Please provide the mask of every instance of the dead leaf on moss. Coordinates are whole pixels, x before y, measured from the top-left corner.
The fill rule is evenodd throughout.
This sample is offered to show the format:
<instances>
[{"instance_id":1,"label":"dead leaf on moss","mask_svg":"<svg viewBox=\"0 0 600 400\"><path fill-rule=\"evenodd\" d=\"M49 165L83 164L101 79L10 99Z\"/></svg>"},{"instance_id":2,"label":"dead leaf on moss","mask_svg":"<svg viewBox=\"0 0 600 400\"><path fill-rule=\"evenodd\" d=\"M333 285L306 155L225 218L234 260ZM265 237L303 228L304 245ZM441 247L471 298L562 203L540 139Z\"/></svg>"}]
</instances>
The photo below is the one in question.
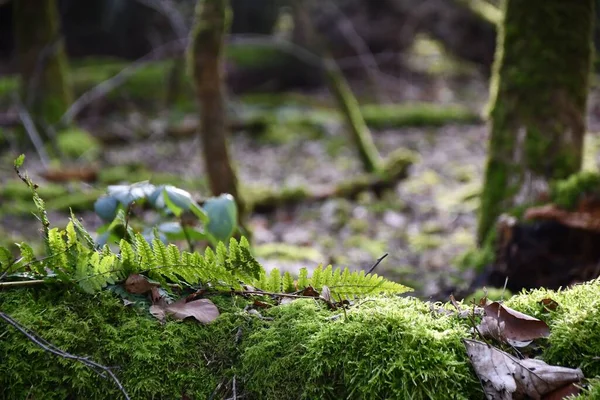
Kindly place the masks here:
<instances>
[{"instance_id":1,"label":"dead leaf on moss","mask_svg":"<svg viewBox=\"0 0 600 400\"><path fill-rule=\"evenodd\" d=\"M167 315L169 315L176 319L181 320L191 317L202 323L206 324L215 320L220 314L213 302L208 299L200 299L187 302L183 298L174 303L167 304L163 301L160 301L156 304L150 307L150 313L158 319L164 322Z\"/></svg>"},{"instance_id":2,"label":"dead leaf on moss","mask_svg":"<svg viewBox=\"0 0 600 400\"><path fill-rule=\"evenodd\" d=\"M319 297L319 293L311 286L307 286L303 291L301 294L304 296Z\"/></svg>"},{"instance_id":3,"label":"dead leaf on moss","mask_svg":"<svg viewBox=\"0 0 600 400\"><path fill-rule=\"evenodd\" d=\"M138 274L131 274L126 280L124 285L127 292L134 294L144 294L149 291L159 286L158 284L150 282L145 276Z\"/></svg>"},{"instance_id":4,"label":"dead leaf on moss","mask_svg":"<svg viewBox=\"0 0 600 400\"><path fill-rule=\"evenodd\" d=\"M477 340L463 339L470 360L482 384L487 399L499 400L522 399L541 399L559 389L580 381L584 377L581 370L549 365L540 360L532 359L519 360L507 353Z\"/></svg>"},{"instance_id":5,"label":"dead leaf on moss","mask_svg":"<svg viewBox=\"0 0 600 400\"><path fill-rule=\"evenodd\" d=\"M493 302L484 307L485 315L477 329L485 337L491 337L501 341L505 341L516 347L523 347L529 344L532 340L549 336L550 332L548 325L545 322L507 307L497 302Z\"/></svg>"},{"instance_id":6,"label":"dead leaf on moss","mask_svg":"<svg viewBox=\"0 0 600 400\"><path fill-rule=\"evenodd\" d=\"M550 298L543 298L539 303L543 306L546 311L556 311L559 305L556 301Z\"/></svg>"}]
</instances>

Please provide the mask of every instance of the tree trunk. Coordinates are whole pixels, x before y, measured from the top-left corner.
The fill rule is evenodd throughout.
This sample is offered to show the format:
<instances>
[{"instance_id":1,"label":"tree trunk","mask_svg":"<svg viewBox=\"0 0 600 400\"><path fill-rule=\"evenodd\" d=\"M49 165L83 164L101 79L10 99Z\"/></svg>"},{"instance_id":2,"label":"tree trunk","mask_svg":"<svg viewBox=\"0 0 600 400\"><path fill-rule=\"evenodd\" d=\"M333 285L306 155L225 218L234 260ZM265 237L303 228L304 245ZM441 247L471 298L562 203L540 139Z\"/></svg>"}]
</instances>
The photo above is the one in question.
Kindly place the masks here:
<instances>
[{"instance_id":1,"label":"tree trunk","mask_svg":"<svg viewBox=\"0 0 600 400\"><path fill-rule=\"evenodd\" d=\"M230 158L228 147L228 131L226 117L223 52L225 35L229 27L230 17L230 11L227 0L199 0L197 4L195 26L192 32L192 42L189 51L191 67L201 115L200 134L207 174L211 190L214 195L228 193L235 197L241 216L245 208L238 189L238 180Z\"/></svg>"},{"instance_id":2,"label":"tree trunk","mask_svg":"<svg viewBox=\"0 0 600 400\"><path fill-rule=\"evenodd\" d=\"M63 42L60 36L59 27L60 23L55 0L16 0L14 7L14 21L16 45L16 52L21 79L21 92L22 100L36 121L48 124L55 124L67 109L72 100L72 90L68 76L66 55Z\"/></svg>"},{"instance_id":3,"label":"tree trunk","mask_svg":"<svg viewBox=\"0 0 600 400\"><path fill-rule=\"evenodd\" d=\"M506 0L504 4L504 20L498 36L498 48L491 85L491 133L477 238L482 242L501 213L511 208L533 202L546 194L551 180L565 178L581 168L587 94L593 50L592 43L594 12L594 0L580 0L567 2L562 0Z\"/></svg>"}]
</instances>

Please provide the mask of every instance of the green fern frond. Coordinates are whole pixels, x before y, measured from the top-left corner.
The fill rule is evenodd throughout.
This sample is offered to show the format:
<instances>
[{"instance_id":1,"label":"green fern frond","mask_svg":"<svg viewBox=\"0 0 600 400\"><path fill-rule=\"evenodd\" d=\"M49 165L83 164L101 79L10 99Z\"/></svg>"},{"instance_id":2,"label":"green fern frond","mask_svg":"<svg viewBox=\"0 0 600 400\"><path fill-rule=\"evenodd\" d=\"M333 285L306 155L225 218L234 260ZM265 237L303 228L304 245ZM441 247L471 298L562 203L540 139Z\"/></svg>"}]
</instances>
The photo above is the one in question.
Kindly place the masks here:
<instances>
[{"instance_id":1,"label":"green fern frond","mask_svg":"<svg viewBox=\"0 0 600 400\"><path fill-rule=\"evenodd\" d=\"M296 291L295 287L294 280L291 274L287 271L284 273L283 280L283 291L286 293L290 293Z\"/></svg>"},{"instance_id":2,"label":"green fern frond","mask_svg":"<svg viewBox=\"0 0 600 400\"><path fill-rule=\"evenodd\" d=\"M299 289L305 288L309 286L310 283L308 277L308 270L305 268L301 268L299 272L298 283L297 285Z\"/></svg>"},{"instance_id":3,"label":"green fern frond","mask_svg":"<svg viewBox=\"0 0 600 400\"><path fill-rule=\"evenodd\" d=\"M280 271L276 268L275 268L270 272L269 276L268 283L269 288L266 290L273 292L280 293L282 289L281 287L282 279Z\"/></svg>"}]
</instances>

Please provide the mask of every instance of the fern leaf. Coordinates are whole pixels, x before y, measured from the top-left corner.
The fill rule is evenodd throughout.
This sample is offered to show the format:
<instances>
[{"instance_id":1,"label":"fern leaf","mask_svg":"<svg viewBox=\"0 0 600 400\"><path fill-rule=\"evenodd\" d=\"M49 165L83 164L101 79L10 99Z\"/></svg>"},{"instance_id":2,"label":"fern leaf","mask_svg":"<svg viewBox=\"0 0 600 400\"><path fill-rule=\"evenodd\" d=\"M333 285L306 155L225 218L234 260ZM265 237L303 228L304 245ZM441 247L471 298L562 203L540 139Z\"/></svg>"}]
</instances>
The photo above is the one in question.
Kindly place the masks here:
<instances>
[{"instance_id":1,"label":"fern leaf","mask_svg":"<svg viewBox=\"0 0 600 400\"><path fill-rule=\"evenodd\" d=\"M332 265L328 265L323 271L322 276L322 285L330 286L333 285L333 269Z\"/></svg>"},{"instance_id":2,"label":"fern leaf","mask_svg":"<svg viewBox=\"0 0 600 400\"><path fill-rule=\"evenodd\" d=\"M305 267L301 268L299 272L298 283L298 288L301 289L305 288L309 286L308 271Z\"/></svg>"},{"instance_id":3,"label":"fern leaf","mask_svg":"<svg viewBox=\"0 0 600 400\"><path fill-rule=\"evenodd\" d=\"M71 214L70 221L73 225L76 232L78 236L83 242L82 244L87 248L92 249L95 247L95 243L93 239L86 229L85 229L81 223L75 216L71 209Z\"/></svg>"},{"instance_id":4,"label":"fern leaf","mask_svg":"<svg viewBox=\"0 0 600 400\"><path fill-rule=\"evenodd\" d=\"M50 249L48 264L61 280L66 281L70 280L69 272L74 271L74 266L70 265L67 253L67 247L62 234L64 233L55 228L51 228L48 233L48 241Z\"/></svg>"},{"instance_id":5,"label":"fern leaf","mask_svg":"<svg viewBox=\"0 0 600 400\"><path fill-rule=\"evenodd\" d=\"M156 260L154 254L150 245L142 235L138 233L135 236L135 241L136 251L138 258L138 262L142 270L147 270L154 269L157 265Z\"/></svg>"},{"instance_id":6,"label":"fern leaf","mask_svg":"<svg viewBox=\"0 0 600 400\"><path fill-rule=\"evenodd\" d=\"M67 246L70 247L77 245L78 241L77 240L77 233L76 233L74 225L72 221L69 221L67 225L65 230L67 238Z\"/></svg>"},{"instance_id":7,"label":"fern leaf","mask_svg":"<svg viewBox=\"0 0 600 400\"><path fill-rule=\"evenodd\" d=\"M321 289L323 285L323 270L322 265L319 265L313 272L312 276L310 280L310 285L317 290Z\"/></svg>"},{"instance_id":8,"label":"fern leaf","mask_svg":"<svg viewBox=\"0 0 600 400\"><path fill-rule=\"evenodd\" d=\"M281 292L281 275L280 271L276 268L273 268L269 275L268 284L268 289L265 289L272 292L279 293Z\"/></svg>"},{"instance_id":9,"label":"fern leaf","mask_svg":"<svg viewBox=\"0 0 600 400\"><path fill-rule=\"evenodd\" d=\"M284 293L290 293L295 291L296 289L295 290L294 280L291 274L287 271L284 273L283 280L283 289Z\"/></svg>"},{"instance_id":10,"label":"fern leaf","mask_svg":"<svg viewBox=\"0 0 600 400\"><path fill-rule=\"evenodd\" d=\"M130 243L123 239L122 238L119 244L120 252L121 264L124 274L129 275L129 274L137 272L136 263L136 255Z\"/></svg>"}]
</instances>

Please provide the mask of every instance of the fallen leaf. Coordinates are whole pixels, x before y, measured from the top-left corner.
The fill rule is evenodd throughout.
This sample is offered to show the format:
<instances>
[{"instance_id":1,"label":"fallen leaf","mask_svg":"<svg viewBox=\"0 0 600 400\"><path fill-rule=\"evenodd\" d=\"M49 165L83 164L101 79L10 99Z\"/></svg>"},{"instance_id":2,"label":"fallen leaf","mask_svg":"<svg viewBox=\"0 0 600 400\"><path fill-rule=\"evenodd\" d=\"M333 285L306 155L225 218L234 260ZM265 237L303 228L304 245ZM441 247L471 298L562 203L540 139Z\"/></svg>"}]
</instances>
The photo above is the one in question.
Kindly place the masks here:
<instances>
[{"instance_id":1,"label":"fallen leaf","mask_svg":"<svg viewBox=\"0 0 600 400\"><path fill-rule=\"evenodd\" d=\"M325 285L324 284L321 290L321 293L319 297L325 301L329 303L331 303L331 292L329 287Z\"/></svg>"},{"instance_id":2,"label":"fallen leaf","mask_svg":"<svg viewBox=\"0 0 600 400\"><path fill-rule=\"evenodd\" d=\"M520 347L527 345L532 340L549 336L550 332L548 325L545 322L507 307L497 302L493 302L484 307L485 313L481 323L478 327L478 330L483 336L492 337L499 340L508 341L513 345Z\"/></svg>"},{"instance_id":3,"label":"fallen leaf","mask_svg":"<svg viewBox=\"0 0 600 400\"><path fill-rule=\"evenodd\" d=\"M559 305L556 301L550 298L545 298L541 300L540 303L544 308L547 311L556 311Z\"/></svg>"},{"instance_id":4,"label":"fallen leaf","mask_svg":"<svg viewBox=\"0 0 600 400\"><path fill-rule=\"evenodd\" d=\"M200 299L187 302L183 298L174 303L166 304L160 302L150 307L150 313L161 321L164 321L167 315L174 317L175 319L182 320L191 316L201 323L209 323L215 320L220 314L213 302L207 299Z\"/></svg>"},{"instance_id":5,"label":"fallen leaf","mask_svg":"<svg viewBox=\"0 0 600 400\"><path fill-rule=\"evenodd\" d=\"M134 294L143 294L160 285L150 282L145 276L138 274L131 274L126 280L124 285L127 292Z\"/></svg>"},{"instance_id":6,"label":"fallen leaf","mask_svg":"<svg viewBox=\"0 0 600 400\"><path fill-rule=\"evenodd\" d=\"M303 291L301 294L304 296L319 297L319 293L311 286L307 286Z\"/></svg>"},{"instance_id":7,"label":"fallen leaf","mask_svg":"<svg viewBox=\"0 0 600 400\"><path fill-rule=\"evenodd\" d=\"M581 370L549 365L540 360L534 359L519 360L507 353L477 340L463 339L470 360L482 384L486 397L491 400L532 399L540 399L558 389L580 381L584 377Z\"/></svg>"}]
</instances>

